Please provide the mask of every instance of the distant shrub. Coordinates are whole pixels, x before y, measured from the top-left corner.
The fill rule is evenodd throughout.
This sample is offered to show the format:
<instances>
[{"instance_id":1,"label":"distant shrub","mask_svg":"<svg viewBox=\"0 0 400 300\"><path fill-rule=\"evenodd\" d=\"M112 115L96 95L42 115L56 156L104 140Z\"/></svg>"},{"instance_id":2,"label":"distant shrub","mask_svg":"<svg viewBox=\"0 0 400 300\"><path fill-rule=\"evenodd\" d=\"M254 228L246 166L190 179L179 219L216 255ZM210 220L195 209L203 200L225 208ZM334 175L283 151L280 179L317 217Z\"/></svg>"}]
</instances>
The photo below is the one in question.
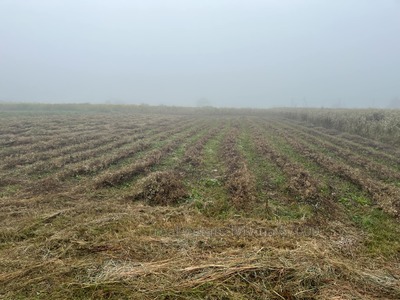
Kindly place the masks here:
<instances>
[{"instance_id":1,"label":"distant shrub","mask_svg":"<svg viewBox=\"0 0 400 300\"><path fill-rule=\"evenodd\" d=\"M311 109L299 108L293 109L280 109L270 110L275 113L291 119L294 119L312 124L314 125L359 135L364 137L369 138L396 146L400 146L400 110L364 109Z\"/></svg>"}]
</instances>

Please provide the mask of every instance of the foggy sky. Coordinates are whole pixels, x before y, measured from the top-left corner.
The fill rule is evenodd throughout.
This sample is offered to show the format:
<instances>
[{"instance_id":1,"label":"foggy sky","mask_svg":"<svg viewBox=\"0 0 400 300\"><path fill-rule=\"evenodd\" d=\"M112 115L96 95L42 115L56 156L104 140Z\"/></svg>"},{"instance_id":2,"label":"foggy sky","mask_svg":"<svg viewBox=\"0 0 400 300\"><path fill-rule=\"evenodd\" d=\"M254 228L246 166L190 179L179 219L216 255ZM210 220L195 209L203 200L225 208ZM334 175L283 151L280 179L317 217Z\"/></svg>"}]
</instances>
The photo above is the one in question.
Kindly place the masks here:
<instances>
[{"instance_id":1,"label":"foggy sky","mask_svg":"<svg viewBox=\"0 0 400 300\"><path fill-rule=\"evenodd\" d=\"M351 107L386 106L392 98L400 95L400 2L395 0L180 0L0 0L0 101L92 102L101 103L107 102L160 104L194 106L199 98L206 98L212 106L244 107L299 106L340 106Z\"/></svg>"}]
</instances>

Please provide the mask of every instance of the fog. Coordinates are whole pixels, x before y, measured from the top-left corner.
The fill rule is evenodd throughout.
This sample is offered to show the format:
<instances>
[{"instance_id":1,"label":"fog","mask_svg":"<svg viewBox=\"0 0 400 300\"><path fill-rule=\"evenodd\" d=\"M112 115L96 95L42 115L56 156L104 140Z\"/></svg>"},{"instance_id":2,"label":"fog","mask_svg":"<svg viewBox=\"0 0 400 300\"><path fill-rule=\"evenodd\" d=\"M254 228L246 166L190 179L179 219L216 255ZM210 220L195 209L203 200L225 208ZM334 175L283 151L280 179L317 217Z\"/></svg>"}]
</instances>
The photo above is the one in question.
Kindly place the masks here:
<instances>
[{"instance_id":1,"label":"fog","mask_svg":"<svg viewBox=\"0 0 400 300\"><path fill-rule=\"evenodd\" d=\"M139 103L188 106L204 105L235 107L309 106L320 107L385 107L400 95L400 2L393 0L209 0L111 0L107 1L93 0L0 0L0 101L42 102Z\"/></svg>"}]
</instances>

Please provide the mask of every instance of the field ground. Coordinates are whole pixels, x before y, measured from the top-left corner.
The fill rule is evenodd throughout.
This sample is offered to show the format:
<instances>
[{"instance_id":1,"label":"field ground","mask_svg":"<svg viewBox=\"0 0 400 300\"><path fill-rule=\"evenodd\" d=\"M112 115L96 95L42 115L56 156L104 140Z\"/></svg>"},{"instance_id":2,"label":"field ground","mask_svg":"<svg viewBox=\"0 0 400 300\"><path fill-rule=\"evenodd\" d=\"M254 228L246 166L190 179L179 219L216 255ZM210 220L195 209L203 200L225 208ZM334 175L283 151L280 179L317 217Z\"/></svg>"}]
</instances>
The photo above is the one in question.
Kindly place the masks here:
<instances>
[{"instance_id":1,"label":"field ground","mask_svg":"<svg viewBox=\"0 0 400 300\"><path fill-rule=\"evenodd\" d=\"M44 113L0 112L0 299L386 299L400 299L400 150L392 145L326 128L312 126L279 114L207 115L138 114L131 112L48 112Z\"/></svg>"}]
</instances>

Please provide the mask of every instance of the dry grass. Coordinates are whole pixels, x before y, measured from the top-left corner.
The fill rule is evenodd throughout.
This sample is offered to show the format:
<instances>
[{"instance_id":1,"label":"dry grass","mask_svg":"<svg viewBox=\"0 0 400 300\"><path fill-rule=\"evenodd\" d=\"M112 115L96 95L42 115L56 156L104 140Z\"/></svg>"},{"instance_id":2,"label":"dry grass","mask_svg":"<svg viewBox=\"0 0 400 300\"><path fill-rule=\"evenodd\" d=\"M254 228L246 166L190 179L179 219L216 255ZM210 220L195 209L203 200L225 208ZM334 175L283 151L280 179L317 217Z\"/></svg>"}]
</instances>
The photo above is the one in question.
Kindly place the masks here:
<instances>
[{"instance_id":1,"label":"dry grass","mask_svg":"<svg viewBox=\"0 0 400 300\"><path fill-rule=\"evenodd\" d=\"M11 239L12 233L7 237L3 235L6 244L13 243L14 247L2 250L0 283L2 287L2 296L7 299L20 298L50 298L76 298L117 299L122 295L139 295L143 299L155 299L159 297L194 298L209 295L217 298L242 299L333 299L373 299L381 298L395 299L400 296L399 272L398 264L389 265L378 259L373 262L359 250L362 239L356 231L341 223L326 223L322 229L305 221L287 222L235 218L223 222L207 218L187 206L175 207L155 207L139 204L109 201L98 202L89 200L70 209L33 217L31 221L26 220L13 234L24 232L28 236ZM40 236L48 236L45 240Z\"/></svg>"},{"instance_id":2,"label":"dry grass","mask_svg":"<svg viewBox=\"0 0 400 300\"><path fill-rule=\"evenodd\" d=\"M131 156L137 151L114 149L109 153L102 153L94 159L110 158L115 162L78 176L61 176L62 168L49 169L47 174L28 175L29 164L36 165L25 153L26 141L41 142L39 138L16 119L11 118L14 125L1 131L6 137L0 144L7 145L13 141L15 145L0 151L0 155L19 165L17 159L9 157L12 149L20 149L26 165L12 169L6 168L0 182L0 299L337 299L400 299L400 227L398 222L375 205L372 200L381 195L372 189L366 203L340 203L340 199L353 196L334 181L330 182L336 195L329 194L322 190L326 185L312 168L283 152L252 119L230 117L220 121L227 130L220 132L207 126L210 119L185 120L170 138L167 133L159 147L143 149L142 157ZM281 169L284 176L281 186L257 185L257 175L265 170L255 162L250 163L239 141L246 131L250 136L247 147L252 147L254 154ZM152 119L150 126L143 117L124 125L119 116L105 115L105 123L97 124L97 118L89 118L87 126L91 130L97 126L109 126L126 135L143 123L156 131L176 119ZM311 155L325 164L324 172L332 175L325 180L337 177L350 186L353 181L341 177L333 166L336 160L326 158L322 152L318 156L301 143L286 143L303 156ZM274 206L270 214L259 214L266 202L258 186L267 187ZM293 206L313 207L317 204L322 207L323 214L311 209L303 214L293 213ZM53 149L43 156L68 161L68 153ZM84 120L78 116L66 116L63 121L77 122L79 128L85 132ZM41 122L48 122L48 126L65 133L55 119L42 116ZM372 175L366 172L356 175L361 185L370 184ZM69 145L77 158L84 147ZM90 158L79 161L77 167L89 165L95 160ZM197 128L204 130L194 140L187 141ZM388 185L395 190L396 174L392 169L393 179ZM151 137L144 137L146 143L153 144ZM372 158L364 154L363 159L368 162ZM373 189L386 185L374 183ZM273 179L274 173L261 178ZM28 118L27 123L41 124ZM43 127L40 131L46 137L46 131ZM268 122L259 117L259 123ZM164 153L154 158L154 153Z\"/></svg>"},{"instance_id":3,"label":"dry grass","mask_svg":"<svg viewBox=\"0 0 400 300\"><path fill-rule=\"evenodd\" d=\"M186 191L185 187L182 182L183 178L177 172L171 171L166 171L162 172L160 171L158 172L154 172L150 174L142 179L138 181L134 188L133 195L133 200L140 200L144 201L150 205L163 205L176 204L188 196L188 192Z\"/></svg>"},{"instance_id":4,"label":"dry grass","mask_svg":"<svg viewBox=\"0 0 400 300\"><path fill-rule=\"evenodd\" d=\"M349 133L358 136L353 136L353 138L360 138L360 136L367 138L363 141L369 141L373 145L379 146L378 141L394 146L400 146L400 110L396 109L317 109L298 108L294 109L277 109L273 111L274 115L280 114L291 119L295 119L309 123L314 125Z\"/></svg>"}]
</instances>

